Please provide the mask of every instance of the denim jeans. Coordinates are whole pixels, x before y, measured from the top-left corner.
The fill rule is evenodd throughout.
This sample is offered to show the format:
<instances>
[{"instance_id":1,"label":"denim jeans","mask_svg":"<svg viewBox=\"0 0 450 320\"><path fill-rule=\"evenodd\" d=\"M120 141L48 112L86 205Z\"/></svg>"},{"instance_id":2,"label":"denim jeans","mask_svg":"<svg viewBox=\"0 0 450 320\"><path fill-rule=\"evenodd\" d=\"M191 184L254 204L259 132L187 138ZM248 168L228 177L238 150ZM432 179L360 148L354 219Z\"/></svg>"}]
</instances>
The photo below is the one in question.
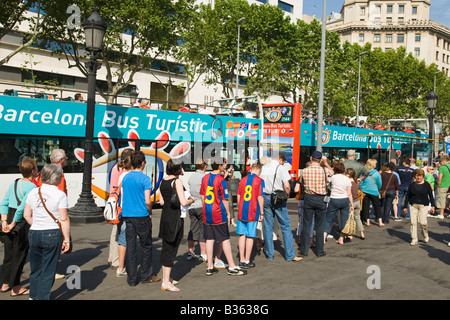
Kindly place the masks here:
<instances>
[{"instance_id":1,"label":"denim jeans","mask_svg":"<svg viewBox=\"0 0 450 320\"><path fill-rule=\"evenodd\" d=\"M127 243L126 259L127 281L130 286L135 286L140 282L138 281L144 282L152 278L152 223L151 219L148 215L147 217L127 217L124 219L126 224L126 245ZM141 256L140 275L138 275L137 246L137 237L139 237L140 244L142 252Z\"/></svg>"},{"instance_id":2,"label":"denim jeans","mask_svg":"<svg viewBox=\"0 0 450 320\"><path fill-rule=\"evenodd\" d=\"M398 214L399 216L403 215L403 208L402 206L403 200L407 193L408 189L409 186L404 186L400 185L399 187L398 200ZM410 207L408 203L407 209L408 207L407 215L406 213L405 218L409 218L410 216L410 212L409 214Z\"/></svg>"},{"instance_id":3,"label":"denim jeans","mask_svg":"<svg viewBox=\"0 0 450 320\"><path fill-rule=\"evenodd\" d=\"M29 297L34 300L49 300L51 291L54 281L62 246L63 237L60 229L51 229L49 230L30 230L28 235L30 248L29 252L30 268L30 292Z\"/></svg>"},{"instance_id":4,"label":"denim jeans","mask_svg":"<svg viewBox=\"0 0 450 320\"><path fill-rule=\"evenodd\" d=\"M339 210L341 215L341 219L340 221L341 225L340 230L343 229L348 219L350 206L349 198L331 198L327 209L326 218L324 222L324 232L330 233L331 227L332 222L336 220L337 214Z\"/></svg>"},{"instance_id":5,"label":"denim jeans","mask_svg":"<svg viewBox=\"0 0 450 320\"><path fill-rule=\"evenodd\" d=\"M312 225L313 220L314 218L314 228L316 232L316 237L315 241L316 247L316 253L319 257L324 254L324 222L326 215L327 209L327 205L324 201L324 196L318 195L309 194L305 194L304 199L303 231L301 237L300 253L307 255L310 247L310 235L309 231Z\"/></svg>"},{"instance_id":6,"label":"denim jeans","mask_svg":"<svg viewBox=\"0 0 450 320\"><path fill-rule=\"evenodd\" d=\"M273 259L274 257L273 229L274 220L276 216L280 226L283 235L283 239L285 250L285 259L288 261L292 260L295 256L295 250L293 244L293 236L291 231L291 227L288 213L286 203L272 204L270 195L266 195L264 198L264 236L266 251L266 255L268 259Z\"/></svg>"},{"instance_id":7,"label":"denim jeans","mask_svg":"<svg viewBox=\"0 0 450 320\"><path fill-rule=\"evenodd\" d=\"M385 198L381 200L381 207L382 221L384 224L388 224L390 219L390 214L393 209L393 205L392 203L395 198L396 192L394 191L388 191Z\"/></svg>"}]
</instances>

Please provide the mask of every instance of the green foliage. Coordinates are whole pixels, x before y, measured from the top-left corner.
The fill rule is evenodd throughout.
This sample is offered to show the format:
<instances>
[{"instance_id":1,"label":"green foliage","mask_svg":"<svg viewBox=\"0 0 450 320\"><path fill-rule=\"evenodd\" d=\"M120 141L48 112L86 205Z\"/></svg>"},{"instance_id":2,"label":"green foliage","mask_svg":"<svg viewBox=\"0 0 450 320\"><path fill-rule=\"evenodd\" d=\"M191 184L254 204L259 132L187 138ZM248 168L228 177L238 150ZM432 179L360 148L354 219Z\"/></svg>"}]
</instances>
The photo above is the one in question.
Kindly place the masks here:
<instances>
[{"instance_id":1,"label":"green foliage","mask_svg":"<svg viewBox=\"0 0 450 320\"><path fill-rule=\"evenodd\" d=\"M45 22L39 30L39 40L35 42L43 48L50 48L65 56L70 67L77 67L86 75L85 64L87 53L84 49L84 32L81 27L70 30L66 27L70 14L66 10L71 4L80 7L82 19L89 16L95 4L108 25L102 52L98 56L106 70L108 87L106 92L100 92L109 103L117 95L126 90L133 81L135 73L144 69L150 70L155 60L183 62L187 81L186 93L200 78L204 79L203 85L220 87L224 97L234 96L236 74L246 78L245 95L259 94L263 101L274 95L280 96L287 102L301 102L305 110L318 111L321 41L321 23L314 19L310 24L300 20L292 22L278 6L250 4L245 0L214 0L214 8L209 4L197 4L192 0L40 0L40 4L45 15ZM339 118L356 115L359 54L364 51L368 52L361 59L360 115L368 116L370 120L383 122L390 118L410 116L424 118L428 113L425 97L433 85L434 74L437 70L435 65L428 66L406 52L405 48L385 51L367 44L362 47L358 44L342 43L336 33L327 32L324 95L324 114ZM3 0L0 12L0 37L10 30L24 18L22 13L32 1ZM436 117L441 122L446 122L450 111L450 83L443 72L437 75L437 93L439 97ZM238 20L243 17L247 19L240 27L240 67L237 71L237 46Z\"/></svg>"}]
</instances>

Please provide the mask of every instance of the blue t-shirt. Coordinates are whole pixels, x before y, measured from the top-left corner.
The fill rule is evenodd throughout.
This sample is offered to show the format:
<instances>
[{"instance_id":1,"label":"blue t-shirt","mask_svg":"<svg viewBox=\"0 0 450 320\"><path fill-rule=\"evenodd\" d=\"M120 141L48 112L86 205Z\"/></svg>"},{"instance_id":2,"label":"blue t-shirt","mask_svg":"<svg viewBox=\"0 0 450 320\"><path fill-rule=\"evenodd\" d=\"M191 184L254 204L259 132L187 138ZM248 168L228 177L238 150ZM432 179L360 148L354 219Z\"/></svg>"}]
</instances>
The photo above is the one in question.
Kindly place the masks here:
<instances>
[{"instance_id":1,"label":"blue t-shirt","mask_svg":"<svg viewBox=\"0 0 450 320\"><path fill-rule=\"evenodd\" d=\"M122 184L123 192L122 213L122 217L144 217L149 215L149 213L145 201L145 190L153 189L150 178L141 171L130 171L123 179Z\"/></svg>"},{"instance_id":2,"label":"blue t-shirt","mask_svg":"<svg viewBox=\"0 0 450 320\"><path fill-rule=\"evenodd\" d=\"M413 178L414 169L408 166L400 166L396 168L399 175L401 182L401 186L405 189L407 189L412 182Z\"/></svg>"}]
</instances>

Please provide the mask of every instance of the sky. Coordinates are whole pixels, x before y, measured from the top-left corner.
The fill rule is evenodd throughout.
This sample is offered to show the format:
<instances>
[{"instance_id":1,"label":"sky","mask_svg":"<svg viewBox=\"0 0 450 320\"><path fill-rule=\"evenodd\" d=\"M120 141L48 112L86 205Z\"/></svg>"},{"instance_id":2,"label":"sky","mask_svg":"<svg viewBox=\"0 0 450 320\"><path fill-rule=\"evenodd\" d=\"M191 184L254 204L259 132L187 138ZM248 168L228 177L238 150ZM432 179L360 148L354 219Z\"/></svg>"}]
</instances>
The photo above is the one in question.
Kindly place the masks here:
<instances>
[{"instance_id":1,"label":"sky","mask_svg":"<svg viewBox=\"0 0 450 320\"><path fill-rule=\"evenodd\" d=\"M450 0L431 0L430 15L431 19L444 25L450 27ZM323 0L303 0L303 13L311 16L315 15L319 20L322 16L323 6ZM329 17L331 12L340 12L341 9L344 2L344 0L327 0L326 8L326 12Z\"/></svg>"}]
</instances>

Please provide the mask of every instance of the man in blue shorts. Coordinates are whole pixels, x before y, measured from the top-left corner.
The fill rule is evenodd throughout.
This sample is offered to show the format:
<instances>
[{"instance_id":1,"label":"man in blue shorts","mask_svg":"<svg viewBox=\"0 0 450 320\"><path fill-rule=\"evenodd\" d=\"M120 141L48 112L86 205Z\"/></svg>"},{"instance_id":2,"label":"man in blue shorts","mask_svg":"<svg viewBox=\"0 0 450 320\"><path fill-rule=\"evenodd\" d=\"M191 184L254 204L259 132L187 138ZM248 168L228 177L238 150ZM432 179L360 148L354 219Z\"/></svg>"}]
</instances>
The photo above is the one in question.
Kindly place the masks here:
<instances>
[{"instance_id":1,"label":"man in blue shorts","mask_svg":"<svg viewBox=\"0 0 450 320\"><path fill-rule=\"evenodd\" d=\"M237 200L239 209L236 233L240 235L239 242L240 262L239 267L246 269L251 268L255 266L250 257L252 250L258 222L263 220L263 212L264 200L263 195L264 181L259 176L261 172L262 166L261 164L253 164L250 173L240 181L237 196Z\"/></svg>"}]
</instances>

